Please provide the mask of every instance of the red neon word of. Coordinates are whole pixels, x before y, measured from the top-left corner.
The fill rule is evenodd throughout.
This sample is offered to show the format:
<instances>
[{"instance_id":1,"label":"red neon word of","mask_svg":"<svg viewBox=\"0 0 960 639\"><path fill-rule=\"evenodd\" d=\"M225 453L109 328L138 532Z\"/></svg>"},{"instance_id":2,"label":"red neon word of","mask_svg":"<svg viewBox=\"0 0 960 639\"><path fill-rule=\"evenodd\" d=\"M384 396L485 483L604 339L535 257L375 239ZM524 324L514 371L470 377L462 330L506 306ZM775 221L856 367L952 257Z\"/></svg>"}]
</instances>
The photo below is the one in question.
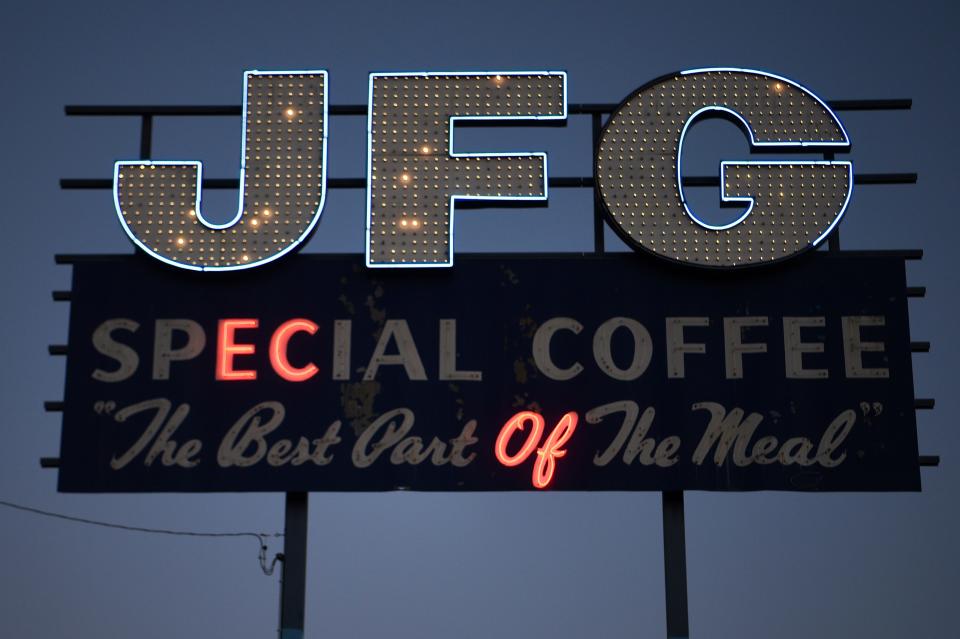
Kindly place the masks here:
<instances>
[{"instance_id":1,"label":"red neon word of","mask_svg":"<svg viewBox=\"0 0 960 639\"><path fill-rule=\"evenodd\" d=\"M505 466L514 467L526 461L534 451L544 432L545 421L542 415L529 411L522 411L513 416L502 428L496 441L495 452L498 461ZM536 450L537 458L533 469L532 480L533 486L539 489L545 488L551 483L556 467L556 460L566 455L567 451L560 448L570 440L577 426L578 416L576 412L567 412L547 437L542 447ZM515 433L524 430L525 423L531 423L531 428L521 449L513 455L507 452L507 445Z\"/></svg>"},{"instance_id":2,"label":"red neon word of","mask_svg":"<svg viewBox=\"0 0 960 639\"><path fill-rule=\"evenodd\" d=\"M318 331L318 324L306 319L292 319L280 325L273 334L270 343L269 352L271 364L278 375L291 382L300 382L308 380L320 371L315 364L309 363L303 367L294 367L289 361L287 354L288 342L295 333L304 332L313 335Z\"/></svg>"},{"instance_id":3,"label":"red neon word of","mask_svg":"<svg viewBox=\"0 0 960 639\"><path fill-rule=\"evenodd\" d=\"M216 380L256 380L258 373L254 370L235 370L233 366L233 358L238 355L251 355L255 353L255 346L251 344L236 344L235 339L235 332L239 329L255 329L260 325L257 319L223 319L219 321L218 332L216 367Z\"/></svg>"}]
</instances>

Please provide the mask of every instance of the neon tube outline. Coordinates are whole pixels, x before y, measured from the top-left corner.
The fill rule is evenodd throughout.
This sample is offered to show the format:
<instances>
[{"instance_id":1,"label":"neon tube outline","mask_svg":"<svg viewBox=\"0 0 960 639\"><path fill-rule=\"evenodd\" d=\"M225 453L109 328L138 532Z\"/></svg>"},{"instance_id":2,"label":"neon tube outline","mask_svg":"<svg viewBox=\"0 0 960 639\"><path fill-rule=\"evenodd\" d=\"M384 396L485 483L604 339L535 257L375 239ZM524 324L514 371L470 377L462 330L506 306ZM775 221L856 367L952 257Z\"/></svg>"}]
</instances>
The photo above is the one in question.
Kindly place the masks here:
<instances>
[{"instance_id":1,"label":"neon tube outline","mask_svg":"<svg viewBox=\"0 0 960 639\"><path fill-rule=\"evenodd\" d=\"M731 108L719 105L703 106L688 117L681 131L677 147L676 180L679 197L686 214L697 224L709 230L720 231L736 227L751 214L756 199L750 196L728 197L725 191L726 165L792 166L835 165L848 167L848 188L844 202L834 219L823 233L810 244L814 247L821 243L837 225L847 210L852 195L853 179L852 162L848 161L721 161L720 166L720 188L721 202L748 202L747 209L735 220L726 224L714 225L701 220L688 205L682 181L681 170L685 136L690 126L698 120L703 113L714 111L725 113L737 119L749 135L751 148L756 147L778 148L783 147L793 148L800 147L850 149L850 139L842 123L830 107L818 96L804 86L788 78L764 71L730 67L718 67L687 70L679 72L679 76L716 72L733 72L750 74L783 82L792 86L813 98L830 117L843 136L842 141L812 141L798 140L776 141L757 141L752 126L744 117Z\"/></svg>"},{"instance_id":2,"label":"neon tube outline","mask_svg":"<svg viewBox=\"0 0 960 639\"><path fill-rule=\"evenodd\" d=\"M241 159L238 211L232 220L223 224L214 224L204 218L201 211L202 189L202 162L190 160L181 161L125 160L114 162L113 193L115 210L124 232L132 242L150 256L175 267L197 271L228 271L248 269L263 265L280 258L299 247L312 233L319 221L325 204L327 180L327 150L329 134L329 93L328 74L327 70L311 70L269 71L247 70L244 74ZM323 134L321 142L321 192L320 201L306 229L290 244L270 257L244 264L227 266L199 266L173 260L159 253L134 235L125 220L119 200L119 173L125 167L133 167L157 165L196 166L196 191L194 211L200 224L214 230L221 230L234 226L243 216L245 187L247 120L248 109L247 100L248 78L253 75L321 75L323 79Z\"/></svg>"},{"instance_id":3,"label":"neon tube outline","mask_svg":"<svg viewBox=\"0 0 960 639\"><path fill-rule=\"evenodd\" d=\"M546 152L494 153L453 153L455 122L462 120L566 120L568 115L567 98L568 83L566 71L477 71L473 72L370 72L368 80L367 150L367 177L365 243L365 265L369 268L423 268L452 267L454 262L455 204L457 200L530 201L547 201L549 196L548 185L548 161ZM450 216L449 259L443 262L393 263L371 263L370 245L371 225L372 167L372 132L374 79L380 77L431 77L482 76L486 75L505 77L535 75L561 76L563 90L562 113L558 115L476 116L450 116L448 126L448 156L453 157L504 157L508 158L541 157L543 162L543 196L486 196L450 195L447 208Z\"/></svg>"}]
</instances>

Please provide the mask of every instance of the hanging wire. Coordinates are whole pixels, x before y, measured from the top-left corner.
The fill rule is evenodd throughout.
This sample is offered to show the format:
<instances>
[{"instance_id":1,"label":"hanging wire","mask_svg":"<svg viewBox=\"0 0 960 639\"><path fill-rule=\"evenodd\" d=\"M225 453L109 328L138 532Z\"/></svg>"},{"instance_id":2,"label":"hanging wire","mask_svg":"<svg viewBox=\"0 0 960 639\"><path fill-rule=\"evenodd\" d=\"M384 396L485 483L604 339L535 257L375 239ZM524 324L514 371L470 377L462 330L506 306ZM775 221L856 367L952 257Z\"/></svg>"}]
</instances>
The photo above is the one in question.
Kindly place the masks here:
<instances>
[{"instance_id":1,"label":"hanging wire","mask_svg":"<svg viewBox=\"0 0 960 639\"><path fill-rule=\"evenodd\" d=\"M0 505L13 509L52 518L108 528L137 532L178 536L217 538L248 537L256 539L259 547L258 558L263 573L268 576L272 575L277 562L281 559L279 553L268 565L267 558L269 537L278 538L283 537L283 533L228 532L201 532L141 527L100 521L57 513L2 500L0 500Z\"/></svg>"}]
</instances>

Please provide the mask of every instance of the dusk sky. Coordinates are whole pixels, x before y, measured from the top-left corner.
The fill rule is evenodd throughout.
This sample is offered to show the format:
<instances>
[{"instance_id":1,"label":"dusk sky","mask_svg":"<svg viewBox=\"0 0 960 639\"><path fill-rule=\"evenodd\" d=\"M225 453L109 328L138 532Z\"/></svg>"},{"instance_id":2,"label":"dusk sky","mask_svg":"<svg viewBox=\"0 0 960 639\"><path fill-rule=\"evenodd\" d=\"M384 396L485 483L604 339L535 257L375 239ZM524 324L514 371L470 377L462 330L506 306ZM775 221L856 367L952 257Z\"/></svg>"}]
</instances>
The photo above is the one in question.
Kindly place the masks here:
<instances>
[{"instance_id":1,"label":"dusk sky","mask_svg":"<svg viewBox=\"0 0 960 639\"><path fill-rule=\"evenodd\" d=\"M70 289L71 267L54 264L54 254L120 254L134 251L117 220L110 191L61 191L59 178L109 178L116 160L137 159L140 125L136 118L65 117L64 104L240 104L243 70L327 69L330 104L365 104L371 71L563 70L568 73L569 103L617 103L652 78L683 69L722 66L765 70L796 80L826 99L913 98L910 111L838 112L853 143L849 157L858 173L918 172L917 185L858 185L840 229L844 249L924 249L924 259L907 264L907 285L927 287L927 297L909 301L911 339L932 342L932 352L913 357L916 397L936 398L936 408L916 415L920 454L941 456L941 467L921 469L921 493L686 492L687 556L691 637L958 637L960 439L956 436L959 284L955 239L960 233L955 207L960 9L948 2L673 3L577 2L240 2L163 2L13 3L0 21L0 51L9 62L2 103L2 180L9 197L0 254L0 395L4 412L0 450L0 500L65 514L133 526L195 531L283 531L283 493L159 494L59 494L56 470L40 469L38 458L59 456L61 414L43 412L43 401L63 399L66 358L47 355L48 344L66 344L70 304L51 301L51 291ZM620 638L665 636L661 496L653 492L445 493L311 493L306 608L306 637ZM252 538L213 539L151 535L51 519L0 506L0 637L272 637L278 626L278 575L263 576ZM551 189L548 207L468 210L457 216L456 252L587 252L593 248L592 192L588 189ZM540 126L465 130L457 142L465 152L545 150L552 176L592 175L590 117L571 116L566 127ZM153 158L202 160L205 177L237 178L241 118L159 118L154 125ZM319 226L305 252L362 253L364 244L364 191L329 190ZM365 118L339 117L329 123L328 178L365 176ZM719 160L746 155L746 139L729 123L705 123L689 173L717 175ZM207 191L203 205L214 219L230 219L237 203L234 191ZM608 228L608 249L628 250ZM282 539L271 539L270 556L282 550Z\"/></svg>"}]
</instances>

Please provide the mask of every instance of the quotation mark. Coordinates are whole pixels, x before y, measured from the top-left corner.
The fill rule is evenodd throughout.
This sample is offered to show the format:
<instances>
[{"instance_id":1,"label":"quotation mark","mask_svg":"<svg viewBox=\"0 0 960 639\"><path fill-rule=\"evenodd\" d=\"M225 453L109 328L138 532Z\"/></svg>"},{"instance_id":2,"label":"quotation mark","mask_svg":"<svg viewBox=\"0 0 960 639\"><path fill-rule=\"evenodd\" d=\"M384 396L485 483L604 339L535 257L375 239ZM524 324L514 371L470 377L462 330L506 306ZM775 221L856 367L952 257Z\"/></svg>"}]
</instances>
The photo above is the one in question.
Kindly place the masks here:
<instances>
[{"instance_id":1,"label":"quotation mark","mask_svg":"<svg viewBox=\"0 0 960 639\"><path fill-rule=\"evenodd\" d=\"M880 416L883 411L883 405L879 402L860 402L860 409L863 416L866 417L871 415L876 416Z\"/></svg>"},{"instance_id":2,"label":"quotation mark","mask_svg":"<svg viewBox=\"0 0 960 639\"><path fill-rule=\"evenodd\" d=\"M99 415L105 414L108 415L114 411L116 407L116 403L113 401L101 401L103 400L95 402L93 409Z\"/></svg>"}]
</instances>

